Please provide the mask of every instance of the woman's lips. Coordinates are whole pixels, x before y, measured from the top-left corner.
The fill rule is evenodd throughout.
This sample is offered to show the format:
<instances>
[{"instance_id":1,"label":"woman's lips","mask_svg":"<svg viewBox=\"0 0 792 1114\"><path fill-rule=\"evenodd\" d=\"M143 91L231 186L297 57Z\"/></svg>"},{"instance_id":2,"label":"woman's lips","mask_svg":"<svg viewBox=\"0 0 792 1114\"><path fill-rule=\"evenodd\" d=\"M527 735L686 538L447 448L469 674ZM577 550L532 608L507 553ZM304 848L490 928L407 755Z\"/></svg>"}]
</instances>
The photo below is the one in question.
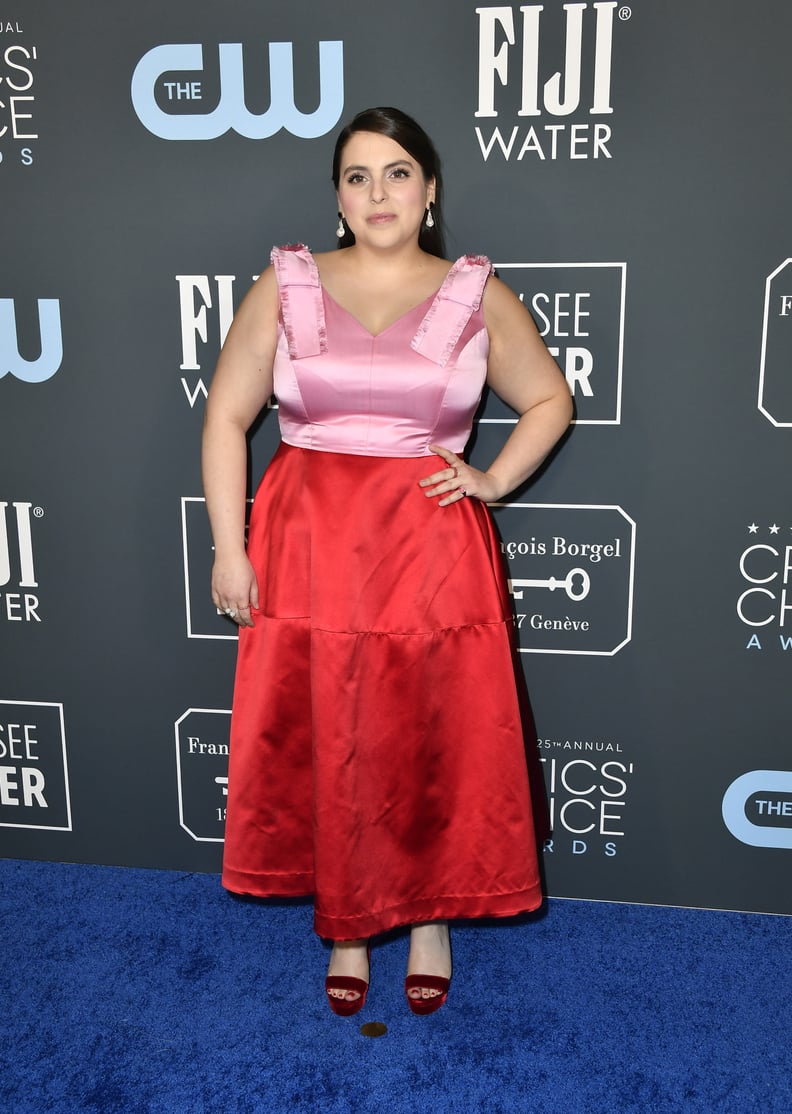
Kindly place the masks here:
<instances>
[{"instance_id":1,"label":"woman's lips","mask_svg":"<svg viewBox=\"0 0 792 1114\"><path fill-rule=\"evenodd\" d=\"M385 224L395 219L395 214L389 213L378 213L366 218L368 224Z\"/></svg>"}]
</instances>

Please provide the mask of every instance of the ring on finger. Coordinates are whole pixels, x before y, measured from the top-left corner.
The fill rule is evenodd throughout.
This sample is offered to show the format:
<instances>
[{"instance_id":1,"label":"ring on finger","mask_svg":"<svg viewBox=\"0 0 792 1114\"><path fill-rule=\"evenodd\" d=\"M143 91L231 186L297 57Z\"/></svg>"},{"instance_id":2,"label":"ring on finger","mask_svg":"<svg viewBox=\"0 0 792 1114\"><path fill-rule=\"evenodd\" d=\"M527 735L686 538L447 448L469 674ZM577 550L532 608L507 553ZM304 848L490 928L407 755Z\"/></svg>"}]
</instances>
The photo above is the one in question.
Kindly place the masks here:
<instances>
[{"instance_id":1,"label":"ring on finger","mask_svg":"<svg viewBox=\"0 0 792 1114\"><path fill-rule=\"evenodd\" d=\"M463 498L467 496L467 492L465 488L461 487L459 490Z\"/></svg>"}]
</instances>

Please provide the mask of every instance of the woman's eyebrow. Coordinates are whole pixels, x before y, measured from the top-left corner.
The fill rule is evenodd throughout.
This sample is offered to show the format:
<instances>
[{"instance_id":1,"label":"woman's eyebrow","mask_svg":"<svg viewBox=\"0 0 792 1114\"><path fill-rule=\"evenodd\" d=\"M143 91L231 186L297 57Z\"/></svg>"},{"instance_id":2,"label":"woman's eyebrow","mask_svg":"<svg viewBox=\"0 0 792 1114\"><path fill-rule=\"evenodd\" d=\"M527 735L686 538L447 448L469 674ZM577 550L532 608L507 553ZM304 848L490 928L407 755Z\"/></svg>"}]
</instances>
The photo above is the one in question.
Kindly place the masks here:
<instances>
[{"instance_id":1,"label":"woman's eyebrow","mask_svg":"<svg viewBox=\"0 0 792 1114\"><path fill-rule=\"evenodd\" d=\"M383 169L387 171L401 165L413 166L412 162L408 159L400 159L386 165ZM363 165L350 165L345 168L343 173L345 174L351 171L367 171L371 168Z\"/></svg>"}]
</instances>

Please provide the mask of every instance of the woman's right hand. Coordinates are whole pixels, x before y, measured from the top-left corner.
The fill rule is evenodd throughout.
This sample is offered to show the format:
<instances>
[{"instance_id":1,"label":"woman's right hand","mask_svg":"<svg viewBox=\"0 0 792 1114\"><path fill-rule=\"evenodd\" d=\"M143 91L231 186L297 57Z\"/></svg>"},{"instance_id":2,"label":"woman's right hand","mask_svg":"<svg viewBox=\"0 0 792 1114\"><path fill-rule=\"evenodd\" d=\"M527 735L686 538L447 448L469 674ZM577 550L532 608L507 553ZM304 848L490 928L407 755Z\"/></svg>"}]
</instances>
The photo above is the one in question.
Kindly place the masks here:
<instances>
[{"instance_id":1,"label":"woman's right hand","mask_svg":"<svg viewBox=\"0 0 792 1114\"><path fill-rule=\"evenodd\" d=\"M211 584L213 601L216 607L241 626L253 627L250 607L259 608L259 595L256 574L245 553L231 558L216 557L212 572Z\"/></svg>"}]
</instances>

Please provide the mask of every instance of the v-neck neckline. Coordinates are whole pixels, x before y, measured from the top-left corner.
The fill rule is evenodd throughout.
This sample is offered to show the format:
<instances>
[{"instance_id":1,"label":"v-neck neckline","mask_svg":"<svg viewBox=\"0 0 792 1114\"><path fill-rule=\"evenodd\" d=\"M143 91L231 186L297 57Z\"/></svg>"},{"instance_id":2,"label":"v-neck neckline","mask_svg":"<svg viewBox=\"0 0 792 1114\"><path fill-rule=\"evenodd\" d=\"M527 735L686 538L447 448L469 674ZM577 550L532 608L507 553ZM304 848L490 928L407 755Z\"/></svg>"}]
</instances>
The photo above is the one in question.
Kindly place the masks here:
<instances>
[{"instance_id":1,"label":"v-neck neckline","mask_svg":"<svg viewBox=\"0 0 792 1114\"><path fill-rule=\"evenodd\" d=\"M311 260L322 295L349 318L354 323L372 340L378 339L393 329L411 315L426 307L424 318L450 281L452 273L456 270L460 261L456 260L450 267L441 284L436 290L415 306L401 314L377 333L372 332L349 310L334 298L329 292L322 281L320 272L312 253L309 252Z\"/></svg>"}]
</instances>

